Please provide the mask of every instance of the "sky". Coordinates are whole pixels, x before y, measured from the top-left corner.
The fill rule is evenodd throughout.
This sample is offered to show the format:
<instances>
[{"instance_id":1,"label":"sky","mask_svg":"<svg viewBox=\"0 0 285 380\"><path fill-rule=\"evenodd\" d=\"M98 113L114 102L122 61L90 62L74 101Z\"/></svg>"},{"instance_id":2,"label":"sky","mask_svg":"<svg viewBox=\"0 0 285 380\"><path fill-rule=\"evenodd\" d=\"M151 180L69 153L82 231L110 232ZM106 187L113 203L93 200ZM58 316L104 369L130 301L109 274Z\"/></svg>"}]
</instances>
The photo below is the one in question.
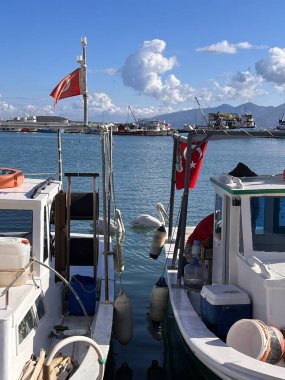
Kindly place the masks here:
<instances>
[{"instance_id":1,"label":"sky","mask_svg":"<svg viewBox=\"0 0 285 380\"><path fill-rule=\"evenodd\" d=\"M0 6L1 17L0 96L0 119L4 120L20 116L48 115L61 116L74 120L83 120L83 104L82 95L59 100L56 109L50 93L61 80L78 67L77 56L82 55L81 37L87 36L86 58L87 62L88 106L89 120L104 122L114 121L127 122L135 121L128 110L130 106L136 119L178 111L197 108L196 96L203 108L219 106L226 103L234 106L249 102L264 106L276 106L285 103L285 31L284 26L285 0L100 0L2 0Z\"/></svg>"}]
</instances>

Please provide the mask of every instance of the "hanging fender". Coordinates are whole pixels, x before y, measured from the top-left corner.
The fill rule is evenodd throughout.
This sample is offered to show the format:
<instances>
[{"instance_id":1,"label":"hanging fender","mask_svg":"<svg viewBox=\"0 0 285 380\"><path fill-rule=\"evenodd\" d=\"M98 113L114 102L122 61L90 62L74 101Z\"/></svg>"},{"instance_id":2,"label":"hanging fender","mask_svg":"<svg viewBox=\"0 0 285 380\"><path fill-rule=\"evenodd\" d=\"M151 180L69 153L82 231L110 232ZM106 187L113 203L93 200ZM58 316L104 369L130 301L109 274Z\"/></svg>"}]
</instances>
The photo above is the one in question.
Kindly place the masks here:
<instances>
[{"instance_id":1,"label":"hanging fender","mask_svg":"<svg viewBox=\"0 0 285 380\"><path fill-rule=\"evenodd\" d=\"M160 226L155 232L152 240L149 257L156 260L159 256L161 252L165 242L166 238L166 230L164 226Z\"/></svg>"},{"instance_id":2,"label":"hanging fender","mask_svg":"<svg viewBox=\"0 0 285 380\"><path fill-rule=\"evenodd\" d=\"M133 336L133 327L132 312L131 303L129 299L126 295L124 289L121 289L114 303L114 321L113 326L116 339L123 345L127 345L131 340Z\"/></svg>"},{"instance_id":3,"label":"hanging fender","mask_svg":"<svg viewBox=\"0 0 285 380\"><path fill-rule=\"evenodd\" d=\"M161 277L152 289L151 299L150 303L149 312L150 319L155 322L162 322L165 316L167 309L168 305L169 291L164 277Z\"/></svg>"}]
</instances>

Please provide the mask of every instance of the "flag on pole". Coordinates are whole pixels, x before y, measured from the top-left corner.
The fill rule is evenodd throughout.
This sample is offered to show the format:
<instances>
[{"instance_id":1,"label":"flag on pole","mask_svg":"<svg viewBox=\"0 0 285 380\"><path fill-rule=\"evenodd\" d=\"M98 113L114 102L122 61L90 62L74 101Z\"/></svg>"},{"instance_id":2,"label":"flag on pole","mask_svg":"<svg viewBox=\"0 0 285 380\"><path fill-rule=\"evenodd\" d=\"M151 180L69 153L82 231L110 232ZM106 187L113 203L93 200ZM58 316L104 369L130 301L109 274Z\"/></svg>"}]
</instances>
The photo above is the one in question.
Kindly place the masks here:
<instances>
[{"instance_id":1,"label":"flag on pole","mask_svg":"<svg viewBox=\"0 0 285 380\"><path fill-rule=\"evenodd\" d=\"M78 68L64 78L53 90L50 95L54 98L54 106L56 107L58 100L65 98L79 95L84 93L85 89L83 76L81 72L81 68Z\"/></svg>"},{"instance_id":2,"label":"flag on pole","mask_svg":"<svg viewBox=\"0 0 285 380\"><path fill-rule=\"evenodd\" d=\"M189 188L193 189L194 188L199 175L203 159L206 149L208 141L206 139L201 145L196 142L192 142L191 150L193 150L191 154L190 175ZM176 170L176 189L179 190L184 188L185 176L186 163L187 143L183 142L179 142L178 149L178 159L181 159L182 166L180 171Z\"/></svg>"}]
</instances>

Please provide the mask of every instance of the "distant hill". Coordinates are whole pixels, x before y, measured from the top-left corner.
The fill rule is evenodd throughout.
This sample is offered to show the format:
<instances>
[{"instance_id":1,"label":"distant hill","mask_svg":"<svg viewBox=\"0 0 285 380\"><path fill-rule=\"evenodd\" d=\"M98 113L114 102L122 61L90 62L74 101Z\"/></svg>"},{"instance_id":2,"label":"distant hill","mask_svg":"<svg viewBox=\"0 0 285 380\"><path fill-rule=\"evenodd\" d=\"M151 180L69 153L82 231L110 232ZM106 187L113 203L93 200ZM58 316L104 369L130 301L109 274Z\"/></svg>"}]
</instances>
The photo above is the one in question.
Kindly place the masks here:
<instances>
[{"instance_id":1,"label":"distant hill","mask_svg":"<svg viewBox=\"0 0 285 380\"><path fill-rule=\"evenodd\" d=\"M217 112L236 113L241 115L247 112L251 112L254 117L258 128L275 128L278 124L279 118L281 118L284 112L285 115L285 103L275 107L273 106L259 106L253 103L249 102L235 107L227 104L223 104L217 107L211 108L204 108L203 110L207 119L209 113L212 112L216 113ZM155 118L169 122L173 128L183 128L184 124L199 125L205 125L201 112L199 108L190 110L180 111L172 113L159 115Z\"/></svg>"}]
</instances>

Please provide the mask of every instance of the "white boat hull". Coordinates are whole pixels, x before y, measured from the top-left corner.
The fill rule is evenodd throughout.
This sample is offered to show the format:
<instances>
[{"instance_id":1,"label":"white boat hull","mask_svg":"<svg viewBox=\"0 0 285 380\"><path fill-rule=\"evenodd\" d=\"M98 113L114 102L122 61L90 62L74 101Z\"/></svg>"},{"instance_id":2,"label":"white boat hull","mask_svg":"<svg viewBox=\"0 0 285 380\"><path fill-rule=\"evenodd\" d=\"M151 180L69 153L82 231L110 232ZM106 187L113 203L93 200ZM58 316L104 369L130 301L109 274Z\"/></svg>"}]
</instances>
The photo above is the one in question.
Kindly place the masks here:
<instances>
[{"instance_id":1,"label":"white boat hull","mask_svg":"<svg viewBox=\"0 0 285 380\"><path fill-rule=\"evenodd\" d=\"M280 380L285 378L285 369L277 365L268 364L249 357L228 346L211 332L202 321L200 317L195 310L189 299L186 288L176 286L177 270L167 269L167 278L169 289L170 300L177 325L185 342L194 355L207 367L214 373L222 379L235 379L244 380L265 379ZM173 251L175 245L165 244L165 250L167 253ZM169 264L172 259L171 252L168 256Z\"/></svg>"}]
</instances>

